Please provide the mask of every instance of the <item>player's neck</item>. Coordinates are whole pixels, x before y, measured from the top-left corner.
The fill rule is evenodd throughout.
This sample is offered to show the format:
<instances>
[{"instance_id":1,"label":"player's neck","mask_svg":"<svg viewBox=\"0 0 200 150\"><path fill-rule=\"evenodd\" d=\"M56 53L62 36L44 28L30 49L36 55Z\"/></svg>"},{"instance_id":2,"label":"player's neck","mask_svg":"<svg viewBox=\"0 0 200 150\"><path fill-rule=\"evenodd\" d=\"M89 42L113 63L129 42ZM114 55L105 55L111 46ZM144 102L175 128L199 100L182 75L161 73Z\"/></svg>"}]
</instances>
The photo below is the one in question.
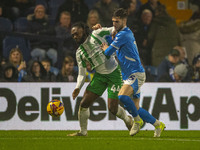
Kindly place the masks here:
<instances>
[{"instance_id":1,"label":"player's neck","mask_svg":"<svg viewBox=\"0 0 200 150\"><path fill-rule=\"evenodd\" d=\"M122 27L118 32L123 31L121 30L125 30L123 29L127 27L126 25Z\"/></svg>"}]
</instances>

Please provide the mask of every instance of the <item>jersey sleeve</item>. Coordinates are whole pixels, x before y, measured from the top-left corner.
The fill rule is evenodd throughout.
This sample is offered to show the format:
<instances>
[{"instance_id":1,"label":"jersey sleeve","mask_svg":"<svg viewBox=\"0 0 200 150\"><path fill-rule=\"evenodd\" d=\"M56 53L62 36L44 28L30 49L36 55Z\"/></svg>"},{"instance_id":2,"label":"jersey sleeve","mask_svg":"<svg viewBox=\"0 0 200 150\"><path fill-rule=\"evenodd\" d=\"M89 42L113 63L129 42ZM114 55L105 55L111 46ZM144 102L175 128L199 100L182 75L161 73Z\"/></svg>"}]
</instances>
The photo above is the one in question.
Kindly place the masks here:
<instances>
[{"instance_id":1,"label":"jersey sleeve","mask_svg":"<svg viewBox=\"0 0 200 150\"><path fill-rule=\"evenodd\" d=\"M114 40L111 44L111 46L116 47L114 48L119 49L122 45L126 43L127 39L128 40L126 35L125 32L119 32L119 34L117 34Z\"/></svg>"},{"instance_id":2,"label":"jersey sleeve","mask_svg":"<svg viewBox=\"0 0 200 150\"><path fill-rule=\"evenodd\" d=\"M86 68L86 62L83 58L82 54L81 53L80 47L79 47L76 53L76 57L77 65L80 67L81 66L85 68Z\"/></svg>"},{"instance_id":3,"label":"jersey sleeve","mask_svg":"<svg viewBox=\"0 0 200 150\"><path fill-rule=\"evenodd\" d=\"M110 33L111 35L114 30L114 27L108 27L107 29Z\"/></svg>"},{"instance_id":4,"label":"jersey sleeve","mask_svg":"<svg viewBox=\"0 0 200 150\"><path fill-rule=\"evenodd\" d=\"M79 74L78 74L76 88L77 88L81 89L84 84L86 77L86 68L84 68L80 66L79 69Z\"/></svg>"},{"instance_id":5,"label":"jersey sleeve","mask_svg":"<svg viewBox=\"0 0 200 150\"><path fill-rule=\"evenodd\" d=\"M107 27L103 27L99 29L93 31L92 34L97 35L103 38L104 36L111 35L114 30L114 27L108 27L110 28Z\"/></svg>"},{"instance_id":6,"label":"jersey sleeve","mask_svg":"<svg viewBox=\"0 0 200 150\"><path fill-rule=\"evenodd\" d=\"M78 74L76 88L77 88L81 89L85 81L86 75L86 62L84 61L80 52L80 49L78 49L76 53L76 58L78 66L79 73Z\"/></svg>"},{"instance_id":7,"label":"jersey sleeve","mask_svg":"<svg viewBox=\"0 0 200 150\"><path fill-rule=\"evenodd\" d=\"M126 36L123 32L118 34L117 34L114 40L110 45L105 51L104 53L106 56L110 56L124 44L125 44L127 39L126 40Z\"/></svg>"}]
</instances>

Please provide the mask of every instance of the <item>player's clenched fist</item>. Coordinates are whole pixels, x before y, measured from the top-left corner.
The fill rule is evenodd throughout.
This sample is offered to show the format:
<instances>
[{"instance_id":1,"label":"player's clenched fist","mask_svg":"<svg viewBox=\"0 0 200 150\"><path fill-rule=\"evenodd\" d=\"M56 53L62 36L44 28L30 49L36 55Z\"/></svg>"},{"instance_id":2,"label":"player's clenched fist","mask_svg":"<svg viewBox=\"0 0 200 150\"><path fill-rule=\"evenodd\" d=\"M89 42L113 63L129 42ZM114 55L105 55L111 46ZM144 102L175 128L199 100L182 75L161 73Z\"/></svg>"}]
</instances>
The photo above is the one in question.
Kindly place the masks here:
<instances>
[{"instance_id":1,"label":"player's clenched fist","mask_svg":"<svg viewBox=\"0 0 200 150\"><path fill-rule=\"evenodd\" d=\"M93 26L92 29L95 30L102 28L101 24L97 24Z\"/></svg>"}]
</instances>

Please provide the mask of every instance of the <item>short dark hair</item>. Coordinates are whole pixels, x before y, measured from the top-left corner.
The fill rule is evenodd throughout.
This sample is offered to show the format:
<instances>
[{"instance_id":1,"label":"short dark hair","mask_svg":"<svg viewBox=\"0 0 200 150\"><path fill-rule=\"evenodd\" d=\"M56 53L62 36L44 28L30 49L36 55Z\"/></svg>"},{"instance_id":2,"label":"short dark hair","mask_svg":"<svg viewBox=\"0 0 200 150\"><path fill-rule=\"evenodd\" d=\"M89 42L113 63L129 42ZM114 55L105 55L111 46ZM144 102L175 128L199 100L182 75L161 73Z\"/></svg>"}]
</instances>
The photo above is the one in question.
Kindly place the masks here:
<instances>
[{"instance_id":1,"label":"short dark hair","mask_svg":"<svg viewBox=\"0 0 200 150\"><path fill-rule=\"evenodd\" d=\"M118 17L122 19L125 18L129 17L128 16L127 10L123 9L124 8L120 8L116 10L115 10L113 14L113 17Z\"/></svg>"},{"instance_id":2,"label":"short dark hair","mask_svg":"<svg viewBox=\"0 0 200 150\"><path fill-rule=\"evenodd\" d=\"M77 22L73 24L72 27L72 28L75 27L82 28L84 31L86 35L86 36L90 35L90 31L91 32L88 26L83 22Z\"/></svg>"},{"instance_id":3,"label":"short dark hair","mask_svg":"<svg viewBox=\"0 0 200 150\"><path fill-rule=\"evenodd\" d=\"M172 56L180 56L180 53L177 49L173 49L168 53Z\"/></svg>"},{"instance_id":4,"label":"short dark hair","mask_svg":"<svg viewBox=\"0 0 200 150\"><path fill-rule=\"evenodd\" d=\"M51 64L49 65L52 65L52 61L48 58L45 58L41 60L41 64L43 62L47 62Z\"/></svg>"},{"instance_id":5,"label":"short dark hair","mask_svg":"<svg viewBox=\"0 0 200 150\"><path fill-rule=\"evenodd\" d=\"M71 18L71 13L67 11L62 11L64 12L61 12L59 17L60 19L63 14L67 16L70 16Z\"/></svg>"}]
</instances>

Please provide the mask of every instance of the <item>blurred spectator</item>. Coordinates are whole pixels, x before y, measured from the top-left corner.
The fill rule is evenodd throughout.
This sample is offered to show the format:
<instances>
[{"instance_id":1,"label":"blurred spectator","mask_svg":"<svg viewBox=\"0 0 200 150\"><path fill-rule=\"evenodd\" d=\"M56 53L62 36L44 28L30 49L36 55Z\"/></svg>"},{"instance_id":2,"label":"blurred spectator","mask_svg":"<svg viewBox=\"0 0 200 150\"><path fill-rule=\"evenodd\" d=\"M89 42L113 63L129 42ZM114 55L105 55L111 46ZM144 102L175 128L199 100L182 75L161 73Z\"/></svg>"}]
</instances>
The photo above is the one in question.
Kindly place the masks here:
<instances>
[{"instance_id":1,"label":"blurred spectator","mask_svg":"<svg viewBox=\"0 0 200 150\"><path fill-rule=\"evenodd\" d=\"M29 66L28 73L29 74L25 75L22 79L22 82L48 82L47 73L40 61L34 60L35 61L31 61Z\"/></svg>"},{"instance_id":2,"label":"blurred spectator","mask_svg":"<svg viewBox=\"0 0 200 150\"><path fill-rule=\"evenodd\" d=\"M151 72L145 69L146 78L145 82L155 82L157 76L156 76L152 74L151 73Z\"/></svg>"},{"instance_id":3,"label":"blurred spectator","mask_svg":"<svg viewBox=\"0 0 200 150\"><path fill-rule=\"evenodd\" d=\"M34 14L32 14L27 16L28 24L28 32L33 33L39 35L44 35L48 36L55 35L55 31L54 29L50 27L48 17L46 13L45 12L45 7L42 5L38 5L35 7ZM32 59L36 60L40 60L40 61L47 57L50 59L51 59L53 66L57 61L57 52L55 43L47 41L45 40L47 39L42 40L41 39L37 40L31 40L31 47L32 49L31 53Z\"/></svg>"},{"instance_id":4,"label":"blurred spectator","mask_svg":"<svg viewBox=\"0 0 200 150\"><path fill-rule=\"evenodd\" d=\"M14 4L13 5L16 11L13 13L17 13L18 12L17 16L18 15L17 17L16 15L16 18L21 17L26 17L26 16L34 11L35 1L36 0L13 0L14 2Z\"/></svg>"},{"instance_id":5,"label":"blurred spectator","mask_svg":"<svg viewBox=\"0 0 200 150\"><path fill-rule=\"evenodd\" d=\"M32 13L34 8L33 8L35 4L35 0L5 0L1 2L0 2L1 4L0 5L3 5L4 6L3 10L5 17L11 19L13 21L20 17L24 17L31 13L31 11Z\"/></svg>"},{"instance_id":6,"label":"blurred spectator","mask_svg":"<svg viewBox=\"0 0 200 150\"><path fill-rule=\"evenodd\" d=\"M180 35L175 19L169 16L164 5L161 5L157 7L155 11L155 17L152 21L151 26L149 30L148 36L147 45L152 51L152 65L154 66L158 66L165 56L169 54L169 52L174 46L179 45L180 45Z\"/></svg>"},{"instance_id":7,"label":"blurred spectator","mask_svg":"<svg viewBox=\"0 0 200 150\"><path fill-rule=\"evenodd\" d=\"M112 26L112 17L113 13L116 8L119 8L119 4L115 2L114 2L111 0L100 0L94 5L94 9L96 9L98 11L100 19L100 21L102 24L102 26Z\"/></svg>"},{"instance_id":8,"label":"blurred spectator","mask_svg":"<svg viewBox=\"0 0 200 150\"><path fill-rule=\"evenodd\" d=\"M3 7L4 6L0 5L0 17L3 17Z\"/></svg>"},{"instance_id":9,"label":"blurred spectator","mask_svg":"<svg viewBox=\"0 0 200 150\"><path fill-rule=\"evenodd\" d=\"M140 0L137 0L137 6L136 7L137 11L139 11L139 7L140 8L142 4Z\"/></svg>"},{"instance_id":10,"label":"blurred spectator","mask_svg":"<svg viewBox=\"0 0 200 150\"><path fill-rule=\"evenodd\" d=\"M187 52L187 56L189 64L193 64L193 58L200 53L200 34L200 0L190 0L189 2L193 4L198 6L198 10L194 12L193 13L193 14L189 20L184 22L181 22L179 26L180 31L182 36L182 44L185 48L186 47Z\"/></svg>"},{"instance_id":11,"label":"blurred spectator","mask_svg":"<svg viewBox=\"0 0 200 150\"><path fill-rule=\"evenodd\" d=\"M86 62L86 69L87 69L86 73L86 77L85 82L90 82L93 78L95 72L94 68L92 71L92 68L89 62Z\"/></svg>"},{"instance_id":12,"label":"blurred spectator","mask_svg":"<svg viewBox=\"0 0 200 150\"><path fill-rule=\"evenodd\" d=\"M3 65L7 63L7 62L6 58L2 57L0 57L0 65Z\"/></svg>"},{"instance_id":13,"label":"blurred spectator","mask_svg":"<svg viewBox=\"0 0 200 150\"><path fill-rule=\"evenodd\" d=\"M194 57L192 64L192 81L195 82L200 82L200 54L198 54L198 55Z\"/></svg>"},{"instance_id":14,"label":"blurred spectator","mask_svg":"<svg viewBox=\"0 0 200 150\"><path fill-rule=\"evenodd\" d=\"M21 51L18 47L11 49L9 56L9 62L14 65L14 66L18 71L19 72L18 75L18 82L21 82L22 78L27 74L26 69L26 63L23 59L23 55Z\"/></svg>"},{"instance_id":15,"label":"blurred spectator","mask_svg":"<svg viewBox=\"0 0 200 150\"><path fill-rule=\"evenodd\" d=\"M198 19L194 21L192 20L191 20L184 22L180 23L179 27L181 34L181 40L182 46L184 46L186 48L187 52L187 56L189 64L192 64L192 61L195 56L199 53L200 53L200 35L199 37L200 33L200 19Z\"/></svg>"},{"instance_id":16,"label":"blurred spectator","mask_svg":"<svg viewBox=\"0 0 200 150\"><path fill-rule=\"evenodd\" d=\"M144 9L141 15L141 18L139 19L137 25L136 23L135 33L134 33L137 44L140 54L140 56L144 63L144 65L151 65L151 47L150 49L147 45L148 34L149 30L152 20L152 12L150 10L146 9Z\"/></svg>"},{"instance_id":17,"label":"blurred spectator","mask_svg":"<svg viewBox=\"0 0 200 150\"><path fill-rule=\"evenodd\" d=\"M193 20L200 19L200 0L190 0L189 2L193 4L198 6L198 10L194 12L193 13L193 14L190 19L191 20Z\"/></svg>"},{"instance_id":18,"label":"blurred spectator","mask_svg":"<svg viewBox=\"0 0 200 150\"><path fill-rule=\"evenodd\" d=\"M75 49L76 49L75 43L71 36L71 14L69 12L65 11L63 11L60 15L59 22L56 26L55 29L56 33L56 37L61 39L62 41L63 39L63 46L62 44L63 48L62 46L63 52L63 57L68 56L66 55L70 55L74 57L75 57L75 53L76 53Z\"/></svg>"},{"instance_id":19,"label":"blurred spectator","mask_svg":"<svg viewBox=\"0 0 200 150\"><path fill-rule=\"evenodd\" d=\"M139 10L139 17L140 17L144 9L149 9L152 13L154 18L155 15L155 11L157 7L161 5L161 3L157 0L148 0L145 4L141 5L141 6Z\"/></svg>"},{"instance_id":20,"label":"blurred spectator","mask_svg":"<svg viewBox=\"0 0 200 150\"><path fill-rule=\"evenodd\" d=\"M161 82L184 82L184 80L188 72L188 70L187 65L181 63L177 65L176 65L174 69L175 70L172 70L170 74L168 73L164 74L160 77L158 81Z\"/></svg>"},{"instance_id":21,"label":"blurred spectator","mask_svg":"<svg viewBox=\"0 0 200 150\"><path fill-rule=\"evenodd\" d=\"M175 49L179 51L180 53L180 63L182 63L188 66L189 66L189 65L186 52L185 48L181 46L176 46L172 49Z\"/></svg>"},{"instance_id":22,"label":"blurred spectator","mask_svg":"<svg viewBox=\"0 0 200 150\"><path fill-rule=\"evenodd\" d=\"M87 18L87 17L89 10L87 6L84 1L85 0L67 0L59 7L58 12L57 19L55 20L59 20L59 15L60 17L61 12L66 11L70 12L71 14L72 23L74 23L78 21L81 21L86 22Z\"/></svg>"},{"instance_id":23,"label":"blurred spectator","mask_svg":"<svg viewBox=\"0 0 200 150\"><path fill-rule=\"evenodd\" d=\"M50 82L56 82L56 74L54 74L54 73L51 69L51 61L49 59L45 59L41 61L42 64L47 73L47 81Z\"/></svg>"},{"instance_id":24,"label":"blurred spectator","mask_svg":"<svg viewBox=\"0 0 200 150\"><path fill-rule=\"evenodd\" d=\"M137 17L138 19L137 14L136 8L137 4L137 0L123 0L120 5L120 7L126 9L128 13L127 24L128 27L133 31L135 25L137 21Z\"/></svg>"},{"instance_id":25,"label":"blurred spectator","mask_svg":"<svg viewBox=\"0 0 200 150\"><path fill-rule=\"evenodd\" d=\"M2 67L6 62L6 59L2 57L1 58L2 54L0 57L0 79L2 76L2 72L3 74L2 70L3 72Z\"/></svg>"},{"instance_id":26,"label":"blurred spectator","mask_svg":"<svg viewBox=\"0 0 200 150\"><path fill-rule=\"evenodd\" d=\"M142 2L141 4L141 0L136 0L136 10L138 13L140 6L141 8ZM125 1L123 0L113 0L116 2L120 4L120 8L121 7L121 3Z\"/></svg>"},{"instance_id":27,"label":"blurred spectator","mask_svg":"<svg viewBox=\"0 0 200 150\"><path fill-rule=\"evenodd\" d=\"M158 67L158 70L157 81L159 81L161 76L165 75L163 74L168 74L172 75L173 74L174 66L179 62L180 58L180 52L178 50L174 49L173 48L170 52L164 59L160 64Z\"/></svg>"},{"instance_id":28,"label":"blurred spectator","mask_svg":"<svg viewBox=\"0 0 200 150\"><path fill-rule=\"evenodd\" d=\"M194 12L191 18L190 19L190 20L194 20L192 21L199 19L200 19L200 6L198 6L198 10Z\"/></svg>"},{"instance_id":29,"label":"blurred spectator","mask_svg":"<svg viewBox=\"0 0 200 150\"><path fill-rule=\"evenodd\" d=\"M59 38L60 38L64 39L69 37L71 36L70 31L71 33L71 14L69 12L65 11L63 11L60 15L59 21L58 24L55 28L56 32L56 36Z\"/></svg>"},{"instance_id":30,"label":"blurred spectator","mask_svg":"<svg viewBox=\"0 0 200 150\"><path fill-rule=\"evenodd\" d=\"M97 24L100 23L101 24L99 19L99 15L97 11L95 10L90 10L90 11L88 15L87 22L88 27L89 27L91 31L92 29L92 27Z\"/></svg>"},{"instance_id":31,"label":"blurred spectator","mask_svg":"<svg viewBox=\"0 0 200 150\"><path fill-rule=\"evenodd\" d=\"M36 5L35 9L34 10L34 14L31 14L27 16L28 21L30 21L29 24L30 28L29 26L29 31L32 33L37 33L47 29L49 27L49 23L48 16L46 13L46 8L42 5Z\"/></svg>"},{"instance_id":32,"label":"blurred spectator","mask_svg":"<svg viewBox=\"0 0 200 150\"><path fill-rule=\"evenodd\" d=\"M7 64L2 65L2 75L0 79L0 82L17 82L18 78L18 73L16 68L10 63L5 63Z\"/></svg>"},{"instance_id":33,"label":"blurred spectator","mask_svg":"<svg viewBox=\"0 0 200 150\"><path fill-rule=\"evenodd\" d=\"M60 72L59 73L57 77L57 81L60 82L75 82L77 81L77 77L78 75L77 71L74 70L74 61L73 57L69 56L66 56L64 60L63 65Z\"/></svg>"}]
</instances>

